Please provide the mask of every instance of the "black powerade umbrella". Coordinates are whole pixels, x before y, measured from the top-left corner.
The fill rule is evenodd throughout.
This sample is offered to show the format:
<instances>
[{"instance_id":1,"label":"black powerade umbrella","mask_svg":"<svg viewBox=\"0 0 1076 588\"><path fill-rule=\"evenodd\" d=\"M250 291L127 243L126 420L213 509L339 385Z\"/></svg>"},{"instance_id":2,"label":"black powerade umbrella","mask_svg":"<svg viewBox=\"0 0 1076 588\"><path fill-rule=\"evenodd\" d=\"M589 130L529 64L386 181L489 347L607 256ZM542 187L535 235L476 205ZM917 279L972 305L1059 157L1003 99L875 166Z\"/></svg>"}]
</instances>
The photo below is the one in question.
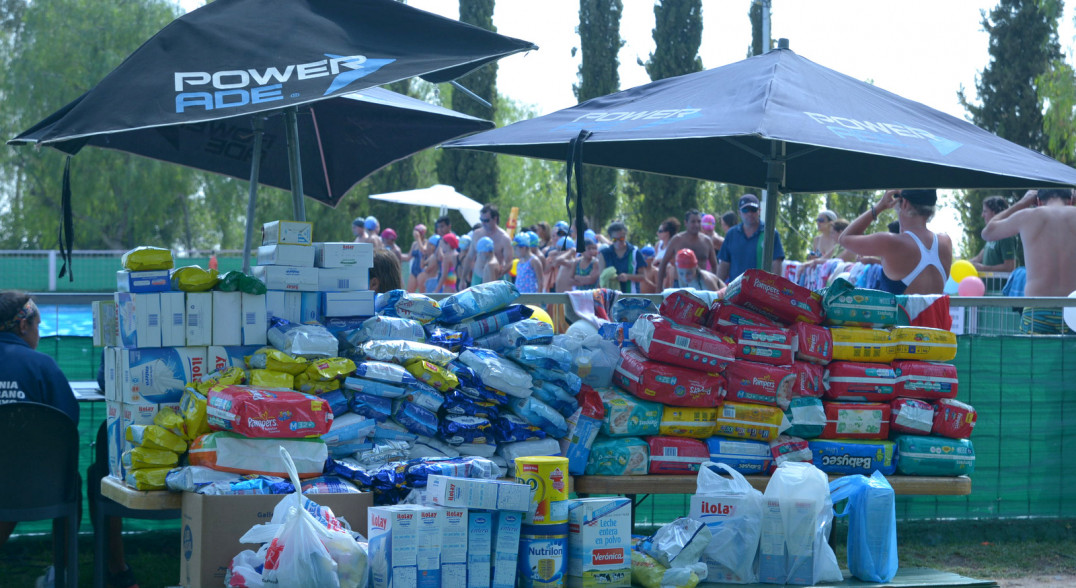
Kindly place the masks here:
<instances>
[{"instance_id":1,"label":"black powerade umbrella","mask_svg":"<svg viewBox=\"0 0 1076 588\"><path fill-rule=\"evenodd\" d=\"M1076 169L998 137L967 122L824 67L792 52L784 40L780 49L725 66L655 82L594 99L554 113L446 143L444 148L463 148L569 162L569 174L582 170L582 163L766 188L766 242L759 263L772 258L778 192L813 192L894 188L995 188L1070 187L1076 185ZM577 220L582 220L581 205L577 205Z\"/></svg>"},{"instance_id":2,"label":"black powerade umbrella","mask_svg":"<svg viewBox=\"0 0 1076 588\"><path fill-rule=\"evenodd\" d=\"M389 123L391 106L376 113L336 97L415 76L437 83L450 81L500 57L536 48L533 44L418 10L394 0L217 0L174 20L139 48L91 90L8 143L47 145L73 156L86 144L121 150L242 178L237 163L250 170L252 198L258 182L292 189L296 219L306 218L302 194L335 206L350 186L385 164L443 140L476 130L481 121L430 109L401 127ZM357 144L398 149L390 159L366 165ZM70 194L66 169L61 250L71 247ZM269 140L286 143L287 159L267 159L271 152L256 125L266 120ZM206 152L206 143L238 136L239 144L215 157ZM366 104L401 102L384 94L367 94ZM424 109L406 100L412 115ZM359 121L358 113L384 119ZM266 163L265 181L260 177L260 163ZM372 131L364 136L355 131L359 126ZM282 123L268 114L284 114ZM253 137L250 146L243 150L245 139ZM426 126L447 126L436 131Z\"/></svg>"}]
</instances>

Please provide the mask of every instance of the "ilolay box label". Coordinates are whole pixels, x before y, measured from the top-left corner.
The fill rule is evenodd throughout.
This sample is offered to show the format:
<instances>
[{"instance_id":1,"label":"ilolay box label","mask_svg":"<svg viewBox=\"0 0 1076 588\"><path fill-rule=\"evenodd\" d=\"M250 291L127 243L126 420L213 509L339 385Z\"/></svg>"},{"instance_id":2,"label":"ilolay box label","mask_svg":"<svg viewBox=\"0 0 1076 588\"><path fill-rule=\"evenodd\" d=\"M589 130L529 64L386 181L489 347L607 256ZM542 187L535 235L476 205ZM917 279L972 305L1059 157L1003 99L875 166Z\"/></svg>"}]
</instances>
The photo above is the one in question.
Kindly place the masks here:
<instances>
[{"instance_id":1,"label":"ilolay box label","mask_svg":"<svg viewBox=\"0 0 1076 588\"><path fill-rule=\"evenodd\" d=\"M118 292L113 295L117 306L117 316L120 342L121 346L129 349L140 348L161 347L161 332L160 317L161 305L159 293L138 294Z\"/></svg>"},{"instance_id":2,"label":"ilolay box label","mask_svg":"<svg viewBox=\"0 0 1076 588\"><path fill-rule=\"evenodd\" d=\"M368 512L369 558L371 583L373 588L415 588L418 584L417 572L419 515L412 507L398 505L382 507L369 507Z\"/></svg>"},{"instance_id":3,"label":"ilolay box label","mask_svg":"<svg viewBox=\"0 0 1076 588\"><path fill-rule=\"evenodd\" d=\"M624 498L588 498L569 500L568 553L567 573L569 586L629 587L631 583L631 500Z\"/></svg>"},{"instance_id":4,"label":"ilolay box label","mask_svg":"<svg viewBox=\"0 0 1076 588\"><path fill-rule=\"evenodd\" d=\"M161 292L160 296L161 300L161 331L162 347L181 347L186 345L186 300L183 292Z\"/></svg>"},{"instance_id":5,"label":"ilolay box label","mask_svg":"<svg viewBox=\"0 0 1076 588\"><path fill-rule=\"evenodd\" d=\"M207 350L207 374L224 370L231 367L246 368L245 358L265 345L251 345L249 346L209 346Z\"/></svg>"},{"instance_id":6,"label":"ilolay box label","mask_svg":"<svg viewBox=\"0 0 1076 588\"><path fill-rule=\"evenodd\" d=\"M490 511L476 510L468 510L467 546L467 588L485 588L490 586L491 579L492 536L495 513Z\"/></svg>"},{"instance_id":7,"label":"ilolay box label","mask_svg":"<svg viewBox=\"0 0 1076 588\"><path fill-rule=\"evenodd\" d=\"M175 347L174 348L119 349L118 369L121 379L119 394L123 402L128 404L147 403L172 403L180 401L186 384L192 382L199 382L206 373L206 347Z\"/></svg>"},{"instance_id":8,"label":"ilolay box label","mask_svg":"<svg viewBox=\"0 0 1076 588\"><path fill-rule=\"evenodd\" d=\"M212 325L213 321L212 292L199 292L197 293L186 293L185 297L186 301L186 341L188 346L200 346L212 344Z\"/></svg>"}]
</instances>

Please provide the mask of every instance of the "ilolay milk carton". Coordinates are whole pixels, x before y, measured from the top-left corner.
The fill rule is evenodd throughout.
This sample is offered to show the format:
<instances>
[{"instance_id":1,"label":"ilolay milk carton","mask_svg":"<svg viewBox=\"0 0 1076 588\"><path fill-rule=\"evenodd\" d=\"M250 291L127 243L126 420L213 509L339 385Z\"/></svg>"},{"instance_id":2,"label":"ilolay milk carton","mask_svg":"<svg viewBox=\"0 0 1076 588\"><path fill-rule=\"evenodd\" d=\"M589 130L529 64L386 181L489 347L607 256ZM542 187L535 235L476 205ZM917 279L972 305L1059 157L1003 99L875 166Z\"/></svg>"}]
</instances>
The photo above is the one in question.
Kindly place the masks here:
<instances>
[{"instance_id":1,"label":"ilolay milk carton","mask_svg":"<svg viewBox=\"0 0 1076 588\"><path fill-rule=\"evenodd\" d=\"M126 404L149 403L172 403L180 401L186 384L192 382L199 382L207 372L206 347L174 347L164 348L120 349L117 365L120 381L119 397Z\"/></svg>"},{"instance_id":2,"label":"ilolay milk carton","mask_svg":"<svg viewBox=\"0 0 1076 588\"><path fill-rule=\"evenodd\" d=\"M120 346L128 349L139 348L161 347L161 302L160 293L135 294L122 292L116 292L114 298L117 308L117 319L119 331Z\"/></svg>"},{"instance_id":3,"label":"ilolay milk carton","mask_svg":"<svg viewBox=\"0 0 1076 588\"><path fill-rule=\"evenodd\" d=\"M418 516L417 545L417 588L439 588L441 584L441 567L440 565L443 515L443 510L437 507L424 507L412 506Z\"/></svg>"},{"instance_id":4,"label":"ilolay milk carton","mask_svg":"<svg viewBox=\"0 0 1076 588\"><path fill-rule=\"evenodd\" d=\"M490 586L491 580L491 566L493 526L496 512L480 510L468 510L467 560L467 588L486 588Z\"/></svg>"},{"instance_id":5,"label":"ilolay milk carton","mask_svg":"<svg viewBox=\"0 0 1076 588\"><path fill-rule=\"evenodd\" d=\"M441 508L442 518L442 532L440 560L441 576L441 588L466 588L467 584L468 548L468 533L469 511L465 508Z\"/></svg>"},{"instance_id":6,"label":"ilolay milk carton","mask_svg":"<svg viewBox=\"0 0 1076 588\"><path fill-rule=\"evenodd\" d=\"M495 512L493 540L492 571L491 588L514 588L516 584L518 554L520 534L523 517L523 512L502 510Z\"/></svg>"},{"instance_id":7,"label":"ilolay milk carton","mask_svg":"<svg viewBox=\"0 0 1076 588\"><path fill-rule=\"evenodd\" d=\"M608 588L631 586L631 500L626 498L587 498L569 500L567 583L569 587L600 586Z\"/></svg>"},{"instance_id":8,"label":"ilolay milk carton","mask_svg":"<svg viewBox=\"0 0 1076 588\"><path fill-rule=\"evenodd\" d=\"M369 558L371 584L373 588L415 588L418 584L417 572L419 513L412 507L397 505L395 506L373 507L368 508Z\"/></svg>"},{"instance_id":9,"label":"ilolay milk carton","mask_svg":"<svg viewBox=\"0 0 1076 588\"><path fill-rule=\"evenodd\" d=\"M161 347L180 347L186 345L186 300L183 292L163 292L159 294L161 301L160 321L161 325Z\"/></svg>"},{"instance_id":10,"label":"ilolay milk carton","mask_svg":"<svg viewBox=\"0 0 1076 588\"><path fill-rule=\"evenodd\" d=\"M241 346L209 346L207 349L207 373L212 373L216 371L222 371L231 367L246 368L245 358L265 346L263 345L243 345Z\"/></svg>"},{"instance_id":11,"label":"ilolay milk carton","mask_svg":"<svg viewBox=\"0 0 1076 588\"><path fill-rule=\"evenodd\" d=\"M212 344L213 307L212 302L212 292L192 292L185 294L186 309L186 345L191 346L203 346Z\"/></svg>"}]
</instances>

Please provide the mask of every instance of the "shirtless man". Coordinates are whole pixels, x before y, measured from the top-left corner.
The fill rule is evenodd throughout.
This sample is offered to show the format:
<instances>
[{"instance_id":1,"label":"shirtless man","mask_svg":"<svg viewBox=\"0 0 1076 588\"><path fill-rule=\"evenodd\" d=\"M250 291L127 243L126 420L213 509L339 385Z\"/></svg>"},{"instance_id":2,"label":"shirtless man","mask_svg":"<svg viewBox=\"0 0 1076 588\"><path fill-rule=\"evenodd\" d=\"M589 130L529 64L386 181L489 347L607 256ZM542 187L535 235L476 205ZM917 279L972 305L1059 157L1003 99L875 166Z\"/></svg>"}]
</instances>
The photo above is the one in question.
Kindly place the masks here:
<instances>
[{"instance_id":1,"label":"shirtless man","mask_svg":"<svg viewBox=\"0 0 1076 588\"><path fill-rule=\"evenodd\" d=\"M498 279L510 270L512 258L514 259L512 240L505 231L498 226L500 218L498 208L493 204L486 204L480 211L480 218L481 228L475 230L472 236L472 241L476 242L487 235L494 241L493 255L498 265L498 274L492 279ZM472 271L484 271L484 269L467 263L473 262L475 253L473 248L465 255L464 266L473 268Z\"/></svg>"},{"instance_id":2,"label":"shirtless man","mask_svg":"<svg viewBox=\"0 0 1076 588\"><path fill-rule=\"evenodd\" d=\"M1076 234L1076 208L1072 207L1072 191L1067 189L1029 190L1020 201L993 217L982 231L982 238L988 241L995 241L1019 234L1023 243L1027 276L1025 295L1029 297L1066 297L1076 289L1076 254L1071 245L1072 235ZM1062 319L1062 310L1055 308L1024 308L1021 324L1021 333L1052 334L1069 332Z\"/></svg>"},{"instance_id":3,"label":"shirtless man","mask_svg":"<svg viewBox=\"0 0 1076 588\"><path fill-rule=\"evenodd\" d=\"M695 253L697 260L706 260L708 267L717 268L718 263L713 241L705 235L700 233L702 224L700 211L693 209L687 212L685 216L685 230L675 235L666 246L666 252L675 252L685 248L690 249ZM662 258L658 271L658 284L664 284L670 263L674 261L674 255L666 254Z\"/></svg>"},{"instance_id":4,"label":"shirtless man","mask_svg":"<svg viewBox=\"0 0 1076 588\"><path fill-rule=\"evenodd\" d=\"M367 216L363 222L365 231L362 235L357 232L355 242L360 243L370 243L374 249L380 249L384 247L381 239L379 235L379 222L374 216Z\"/></svg>"}]
</instances>

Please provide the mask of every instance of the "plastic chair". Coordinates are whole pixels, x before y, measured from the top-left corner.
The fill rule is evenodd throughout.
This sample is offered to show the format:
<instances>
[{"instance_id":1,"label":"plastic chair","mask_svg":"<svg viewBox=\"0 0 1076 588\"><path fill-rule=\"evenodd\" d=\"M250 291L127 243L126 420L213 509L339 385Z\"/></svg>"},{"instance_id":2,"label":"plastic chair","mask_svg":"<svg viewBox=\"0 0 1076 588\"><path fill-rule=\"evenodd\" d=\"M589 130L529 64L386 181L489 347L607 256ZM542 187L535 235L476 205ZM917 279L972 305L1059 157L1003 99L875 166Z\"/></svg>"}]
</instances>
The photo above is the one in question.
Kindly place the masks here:
<instances>
[{"instance_id":1,"label":"plastic chair","mask_svg":"<svg viewBox=\"0 0 1076 588\"><path fill-rule=\"evenodd\" d=\"M78 474L78 427L65 412L48 405L26 402L0 404L0 445L9 449L0 453L0 511L0 520L16 522L53 519L54 566L57 586L76 587L78 582L78 548L79 502L81 494L81 481Z\"/></svg>"},{"instance_id":2,"label":"plastic chair","mask_svg":"<svg viewBox=\"0 0 1076 588\"><path fill-rule=\"evenodd\" d=\"M94 473L96 463L87 469L87 479L89 484L98 484L96 491L88 494L94 502L93 515L94 537L94 565L93 576L94 588L104 588L110 549L108 538L107 517L114 517L159 520L178 519L181 515L181 509L163 510L159 511L131 509L102 495L100 491L100 477ZM106 424L102 422L95 442L98 448L106 446L107 442ZM102 452L107 458L107 452L96 451L97 459L101 460ZM107 463L99 465L107 472Z\"/></svg>"}]
</instances>

